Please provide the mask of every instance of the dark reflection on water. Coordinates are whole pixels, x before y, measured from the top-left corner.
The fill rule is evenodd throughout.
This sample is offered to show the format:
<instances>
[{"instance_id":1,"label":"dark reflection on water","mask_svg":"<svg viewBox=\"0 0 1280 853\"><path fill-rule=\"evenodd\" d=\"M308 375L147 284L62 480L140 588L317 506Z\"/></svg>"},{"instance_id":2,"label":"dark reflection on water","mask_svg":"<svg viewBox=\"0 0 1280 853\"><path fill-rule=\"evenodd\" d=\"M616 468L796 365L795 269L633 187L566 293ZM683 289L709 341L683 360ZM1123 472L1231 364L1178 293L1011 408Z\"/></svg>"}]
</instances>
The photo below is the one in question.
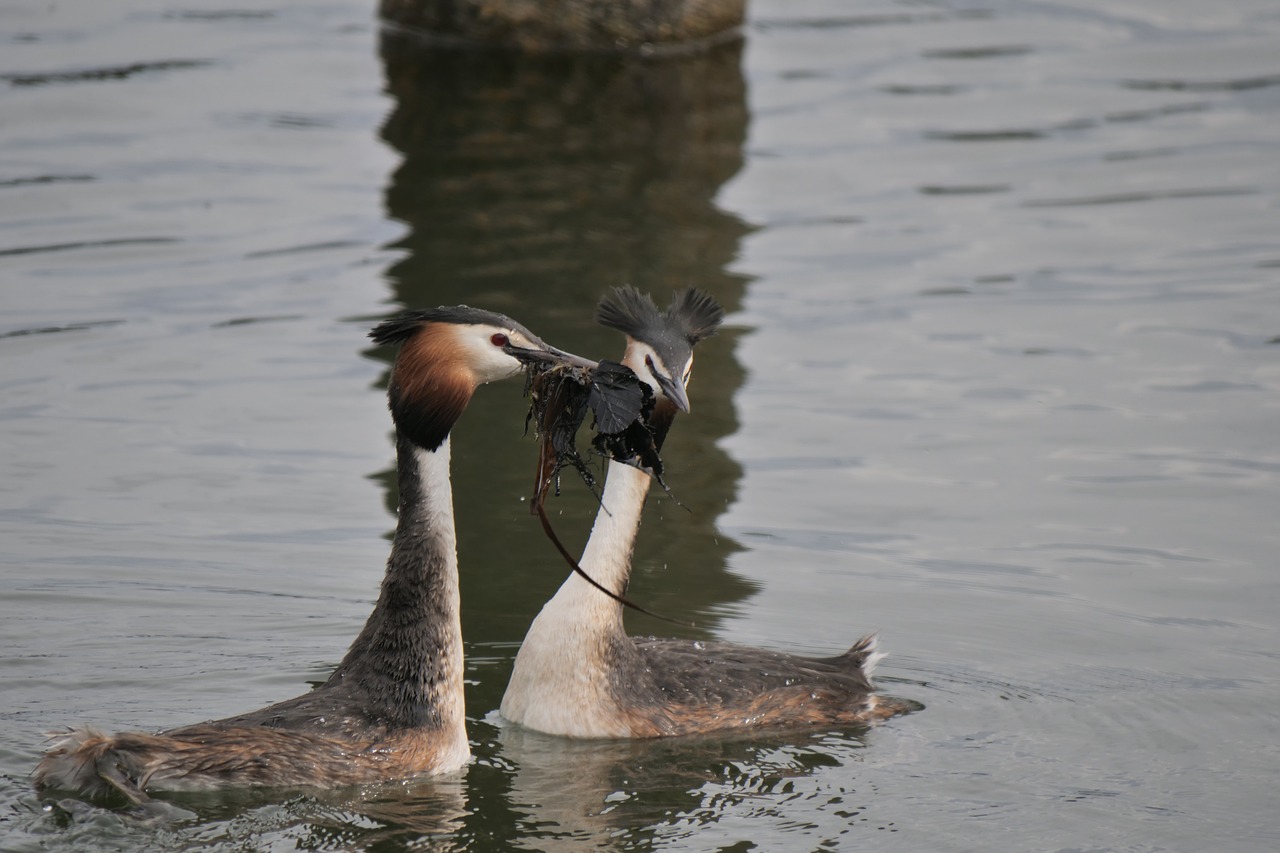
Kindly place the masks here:
<instances>
[{"instance_id":1,"label":"dark reflection on water","mask_svg":"<svg viewBox=\"0 0 1280 853\"><path fill-rule=\"evenodd\" d=\"M704 55L659 61L603 56L537 56L436 46L402 35L384 35L381 51L393 106L381 133L403 157L386 192L387 212L410 227L397 246L407 254L389 270L397 301L406 308L467 302L509 312L550 341L596 358L621 356L621 336L590 323L595 303L607 288L629 282L664 302L674 289L692 284L711 292L731 311L740 303L745 277L726 271L749 227L714 204L715 193L741 168L747 121L740 43L726 45ZM724 571L733 542L714 533L714 519L732 498L740 469L714 442L737 427L730 400L743 375L732 356L732 332L700 347L692 390L697 430L678 424L667 444L673 492L690 511L679 510L666 496L653 498L637 554L636 596L676 615L710 624L710 612L749 593L751 587ZM502 534L509 527L531 525L516 497L530 494L532 479L531 447L505 440L522 428L511 388L480 393L454 440L454 476L464 588L464 633L472 641L516 641L564 576L565 568L548 546L531 552ZM564 495L552 508L566 543L582 544L595 506L580 484L566 480ZM388 507L395 504L394 484L387 471ZM500 523L492 522L495 507L509 507ZM664 565L681 574L667 584Z\"/></svg>"},{"instance_id":2,"label":"dark reflection on water","mask_svg":"<svg viewBox=\"0 0 1280 853\"><path fill-rule=\"evenodd\" d=\"M387 191L387 211L412 229L399 244L410 254L390 271L398 300L408 305L458 298L544 308L548 317L579 319L603 287L626 283L660 293L694 282L734 308L746 279L725 271L749 227L712 201L722 185L742 167L747 118L739 42L699 56L658 61L602 56L522 56L505 52L447 49L400 36L384 36L382 46L388 89L395 102L383 129L383 138L404 156Z\"/></svg>"}]
</instances>

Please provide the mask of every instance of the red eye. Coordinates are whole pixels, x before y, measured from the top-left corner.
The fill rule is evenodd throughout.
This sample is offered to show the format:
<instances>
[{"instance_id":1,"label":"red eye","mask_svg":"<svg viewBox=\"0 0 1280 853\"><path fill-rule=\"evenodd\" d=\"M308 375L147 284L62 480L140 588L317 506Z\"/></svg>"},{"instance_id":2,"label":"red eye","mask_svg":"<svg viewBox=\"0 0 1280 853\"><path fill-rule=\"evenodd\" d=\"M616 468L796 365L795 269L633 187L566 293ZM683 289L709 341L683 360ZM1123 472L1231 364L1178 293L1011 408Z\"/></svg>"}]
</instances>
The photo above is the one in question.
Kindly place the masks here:
<instances>
[{"instance_id":1,"label":"red eye","mask_svg":"<svg viewBox=\"0 0 1280 853\"><path fill-rule=\"evenodd\" d=\"M491 336L491 343L498 347L504 347L508 346L509 342L507 335L500 333L496 333Z\"/></svg>"}]
</instances>

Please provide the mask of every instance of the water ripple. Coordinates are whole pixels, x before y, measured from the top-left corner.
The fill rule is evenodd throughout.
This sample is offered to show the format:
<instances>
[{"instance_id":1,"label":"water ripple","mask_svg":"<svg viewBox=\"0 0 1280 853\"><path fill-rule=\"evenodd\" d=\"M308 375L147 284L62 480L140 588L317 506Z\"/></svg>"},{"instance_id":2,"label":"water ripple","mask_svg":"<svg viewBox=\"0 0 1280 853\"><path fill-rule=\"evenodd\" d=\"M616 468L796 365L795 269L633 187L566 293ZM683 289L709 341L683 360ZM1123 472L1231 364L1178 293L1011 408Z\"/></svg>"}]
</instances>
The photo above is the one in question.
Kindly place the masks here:
<instances>
[{"instance_id":1,"label":"water ripple","mask_svg":"<svg viewBox=\"0 0 1280 853\"><path fill-rule=\"evenodd\" d=\"M959 94L966 91L966 87L947 84L919 84L915 85L903 84L895 84L881 87L880 91L894 95L922 95L945 96Z\"/></svg>"},{"instance_id":2,"label":"water ripple","mask_svg":"<svg viewBox=\"0 0 1280 853\"><path fill-rule=\"evenodd\" d=\"M140 245L168 244L181 242L178 238L166 237L141 237L139 238L124 238L90 241L79 241L33 246L16 247L5 249L0 249L0 256L11 256L80 250L80 249Z\"/></svg>"},{"instance_id":3,"label":"water ripple","mask_svg":"<svg viewBox=\"0 0 1280 853\"><path fill-rule=\"evenodd\" d=\"M1280 73L1242 78L1211 81L1192 81L1172 79L1126 80L1120 83L1125 87L1144 91L1163 90L1200 92L1243 91L1280 85Z\"/></svg>"},{"instance_id":4,"label":"water ripple","mask_svg":"<svg viewBox=\"0 0 1280 853\"><path fill-rule=\"evenodd\" d=\"M976 185L958 185L954 186L936 185L926 185L918 188L918 192L924 195L946 196L957 195L976 195L1002 193L1010 191L1013 187L1008 184L978 184Z\"/></svg>"},{"instance_id":5,"label":"water ripple","mask_svg":"<svg viewBox=\"0 0 1280 853\"><path fill-rule=\"evenodd\" d=\"M1021 206L1029 208L1048 208L1126 204L1175 199L1190 199L1258 195L1259 189L1244 187L1227 187L1225 188L1197 188L1110 194L1081 197L1071 197L1023 201Z\"/></svg>"},{"instance_id":6,"label":"water ripple","mask_svg":"<svg viewBox=\"0 0 1280 853\"><path fill-rule=\"evenodd\" d=\"M32 86L63 83L90 82L123 80L142 74L207 67L213 65L213 61L203 60L168 60L164 61L138 62L125 65L62 71L23 73L8 73L0 74L0 80L6 80L14 86Z\"/></svg>"},{"instance_id":7,"label":"water ripple","mask_svg":"<svg viewBox=\"0 0 1280 853\"><path fill-rule=\"evenodd\" d=\"M850 29L881 26L891 26L964 20L990 19L994 14L986 10L975 9L940 12L908 13L893 13L826 17L807 19L758 19L753 21L753 27L761 31L778 30L819 30Z\"/></svg>"},{"instance_id":8,"label":"water ripple","mask_svg":"<svg viewBox=\"0 0 1280 853\"><path fill-rule=\"evenodd\" d=\"M95 176L80 174L67 174L63 175L51 174L0 180L0 187L10 187L62 183L71 183L90 182L96 180Z\"/></svg>"},{"instance_id":9,"label":"water ripple","mask_svg":"<svg viewBox=\"0 0 1280 853\"><path fill-rule=\"evenodd\" d=\"M926 50L922 54L926 59L963 60L997 58L1002 58L1025 55L1034 52L1030 46L1022 45L1010 45L1008 46L994 46L963 48L947 48Z\"/></svg>"},{"instance_id":10,"label":"water ripple","mask_svg":"<svg viewBox=\"0 0 1280 853\"><path fill-rule=\"evenodd\" d=\"M109 320L89 321L50 326L23 328L0 333L0 339L35 335L54 334L72 331L82 331L94 328L118 325L126 321L115 319Z\"/></svg>"},{"instance_id":11,"label":"water ripple","mask_svg":"<svg viewBox=\"0 0 1280 853\"><path fill-rule=\"evenodd\" d=\"M211 21L236 20L259 20L272 19L276 17L276 12L267 10L230 9L232 10L191 10L169 11L164 14L164 19Z\"/></svg>"},{"instance_id":12,"label":"water ripple","mask_svg":"<svg viewBox=\"0 0 1280 853\"><path fill-rule=\"evenodd\" d=\"M245 253L244 257L248 259L255 259L335 249L358 247L366 244L355 240L335 240L303 244L272 249L261 250Z\"/></svg>"}]
</instances>

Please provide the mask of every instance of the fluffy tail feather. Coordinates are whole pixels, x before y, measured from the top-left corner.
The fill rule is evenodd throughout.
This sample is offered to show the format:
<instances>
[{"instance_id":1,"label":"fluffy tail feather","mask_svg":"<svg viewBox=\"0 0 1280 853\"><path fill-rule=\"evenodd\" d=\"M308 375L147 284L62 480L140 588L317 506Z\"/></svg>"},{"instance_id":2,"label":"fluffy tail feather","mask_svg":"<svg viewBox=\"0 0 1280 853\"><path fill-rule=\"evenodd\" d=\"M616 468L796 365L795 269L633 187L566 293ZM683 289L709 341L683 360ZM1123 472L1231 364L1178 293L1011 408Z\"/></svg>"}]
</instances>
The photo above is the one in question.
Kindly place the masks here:
<instances>
[{"instance_id":1,"label":"fluffy tail feather","mask_svg":"<svg viewBox=\"0 0 1280 853\"><path fill-rule=\"evenodd\" d=\"M133 780L129 779L121 770L111 737L92 727L83 727L48 733L49 745L44 756L34 771L34 783L37 788L73 791L95 798L118 792L137 805L148 803L150 799Z\"/></svg>"},{"instance_id":2,"label":"fluffy tail feather","mask_svg":"<svg viewBox=\"0 0 1280 853\"><path fill-rule=\"evenodd\" d=\"M839 659L849 667L857 670L867 681L869 685L875 668L886 655L879 648L879 639L877 634L870 634L861 638L846 652Z\"/></svg>"},{"instance_id":3,"label":"fluffy tail feather","mask_svg":"<svg viewBox=\"0 0 1280 853\"><path fill-rule=\"evenodd\" d=\"M869 690L874 691L871 677L878 663L886 656L884 652L880 651L878 634L870 634L857 641L847 652L840 656L840 660L860 673L865 680ZM912 700L898 698L877 693L871 693L867 710L868 719L884 720L897 715L915 712L924 709L923 705Z\"/></svg>"}]
</instances>

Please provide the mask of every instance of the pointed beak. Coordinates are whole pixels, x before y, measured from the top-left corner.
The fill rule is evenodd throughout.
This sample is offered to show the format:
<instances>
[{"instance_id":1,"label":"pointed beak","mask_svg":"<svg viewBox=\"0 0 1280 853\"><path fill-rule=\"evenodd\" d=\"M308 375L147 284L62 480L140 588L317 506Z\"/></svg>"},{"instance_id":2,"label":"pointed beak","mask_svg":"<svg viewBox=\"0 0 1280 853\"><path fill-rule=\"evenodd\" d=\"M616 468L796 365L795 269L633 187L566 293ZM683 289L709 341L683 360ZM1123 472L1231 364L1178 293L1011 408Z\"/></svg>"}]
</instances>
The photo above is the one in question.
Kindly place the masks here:
<instances>
[{"instance_id":1,"label":"pointed beak","mask_svg":"<svg viewBox=\"0 0 1280 853\"><path fill-rule=\"evenodd\" d=\"M655 377L663 391L679 410L685 413L690 413L690 404L684 384L680 379L666 376L655 372Z\"/></svg>"},{"instance_id":2,"label":"pointed beak","mask_svg":"<svg viewBox=\"0 0 1280 853\"><path fill-rule=\"evenodd\" d=\"M565 364L577 367L591 369L596 367L598 362L566 352L550 345L538 339L533 339L534 347L528 348L508 344L503 350L526 365L541 364Z\"/></svg>"}]
</instances>

